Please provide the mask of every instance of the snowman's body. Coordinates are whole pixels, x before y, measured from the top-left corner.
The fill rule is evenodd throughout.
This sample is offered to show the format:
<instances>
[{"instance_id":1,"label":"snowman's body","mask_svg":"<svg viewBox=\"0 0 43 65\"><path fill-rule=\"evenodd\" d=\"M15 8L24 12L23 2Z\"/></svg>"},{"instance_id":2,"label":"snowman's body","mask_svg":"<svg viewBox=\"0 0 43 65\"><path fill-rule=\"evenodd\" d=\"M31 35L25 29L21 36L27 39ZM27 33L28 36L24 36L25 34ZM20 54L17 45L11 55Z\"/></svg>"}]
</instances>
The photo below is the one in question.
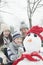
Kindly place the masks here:
<instances>
[{"instance_id":1,"label":"snowman's body","mask_svg":"<svg viewBox=\"0 0 43 65\"><path fill-rule=\"evenodd\" d=\"M36 51L37 53L38 51L39 55L41 55L42 58L43 56L42 57L43 54L39 53L40 49L41 49L41 40L39 36L33 33L30 33L30 34L25 37L27 38L25 38L23 43L26 50L27 51L23 54L31 54L31 53ZM43 60L36 56L33 56L34 58L40 60L38 61L31 61L26 58L25 58L16 64L17 65L43 65ZM14 64L13 63L13 65L14 65Z\"/></svg>"},{"instance_id":2,"label":"snowman's body","mask_svg":"<svg viewBox=\"0 0 43 65\"><path fill-rule=\"evenodd\" d=\"M43 65L43 61L39 60L41 61L35 62L29 61L26 59L23 60L16 65Z\"/></svg>"}]
</instances>

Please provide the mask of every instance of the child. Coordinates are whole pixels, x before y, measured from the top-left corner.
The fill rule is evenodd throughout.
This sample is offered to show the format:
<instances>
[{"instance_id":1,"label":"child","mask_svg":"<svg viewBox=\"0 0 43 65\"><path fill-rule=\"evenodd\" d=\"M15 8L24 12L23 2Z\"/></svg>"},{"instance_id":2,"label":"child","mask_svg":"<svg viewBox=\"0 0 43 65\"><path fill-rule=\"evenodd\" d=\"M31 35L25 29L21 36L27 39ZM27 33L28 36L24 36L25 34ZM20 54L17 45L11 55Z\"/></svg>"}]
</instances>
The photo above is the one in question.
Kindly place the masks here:
<instances>
[{"instance_id":1,"label":"child","mask_svg":"<svg viewBox=\"0 0 43 65\"><path fill-rule=\"evenodd\" d=\"M22 44L22 38L20 33L16 31L15 33L14 31L13 39L12 43L10 43L8 48L7 49L8 56L11 61L15 61L16 59L20 57L20 55L24 52Z\"/></svg>"}]
</instances>

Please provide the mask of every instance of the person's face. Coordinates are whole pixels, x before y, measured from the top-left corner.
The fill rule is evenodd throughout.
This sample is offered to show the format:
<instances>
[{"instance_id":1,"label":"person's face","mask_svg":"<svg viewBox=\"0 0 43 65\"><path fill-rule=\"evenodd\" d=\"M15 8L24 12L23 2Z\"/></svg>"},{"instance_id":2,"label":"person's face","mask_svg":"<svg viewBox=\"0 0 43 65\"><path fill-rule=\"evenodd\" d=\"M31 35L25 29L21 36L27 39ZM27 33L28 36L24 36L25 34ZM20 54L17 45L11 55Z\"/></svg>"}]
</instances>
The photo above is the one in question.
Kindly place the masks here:
<instances>
[{"instance_id":1,"label":"person's face","mask_svg":"<svg viewBox=\"0 0 43 65\"><path fill-rule=\"evenodd\" d=\"M22 38L18 37L20 38L16 38L15 40L12 40L17 44L22 44Z\"/></svg>"},{"instance_id":2,"label":"person's face","mask_svg":"<svg viewBox=\"0 0 43 65\"><path fill-rule=\"evenodd\" d=\"M7 37L9 36L10 32L9 30L5 30L3 33L4 36Z\"/></svg>"},{"instance_id":3,"label":"person's face","mask_svg":"<svg viewBox=\"0 0 43 65\"><path fill-rule=\"evenodd\" d=\"M22 28L21 31L24 36L26 36L26 32L29 30L25 28Z\"/></svg>"}]
</instances>

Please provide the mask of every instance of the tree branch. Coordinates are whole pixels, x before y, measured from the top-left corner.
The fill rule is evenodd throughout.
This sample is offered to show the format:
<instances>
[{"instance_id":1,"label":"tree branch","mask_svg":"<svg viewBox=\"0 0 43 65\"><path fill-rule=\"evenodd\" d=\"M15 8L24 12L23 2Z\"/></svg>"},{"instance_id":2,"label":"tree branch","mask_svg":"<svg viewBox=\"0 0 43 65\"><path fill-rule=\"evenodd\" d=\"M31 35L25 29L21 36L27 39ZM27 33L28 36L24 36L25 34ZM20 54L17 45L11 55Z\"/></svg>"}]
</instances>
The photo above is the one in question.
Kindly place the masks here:
<instances>
[{"instance_id":1,"label":"tree branch","mask_svg":"<svg viewBox=\"0 0 43 65\"><path fill-rule=\"evenodd\" d=\"M34 1L32 9L33 10L35 4L35 0Z\"/></svg>"},{"instance_id":2,"label":"tree branch","mask_svg":"<svg viewBox=\"0 0 43 65\"><path fill-rule=\"evenodd\" d=\"M31 11L30 2L29 0L27 0L28 5L27 10L29 14L28 16L31 17L31 13L33 12ZM29 16L30 15L30 16Z\"/></svg>"},{"instance_id":3,"label":"tree branch","mask_svg":"<svg viewBox=\"0 0 43 65\"><path fill-rule=\"evenodd\" d=\"M37 7L41 1L42 0L38 1L33 11L33 13L34 13Z\"/></svg>"},{"instance_id":4,"label":"tree branch","mask_svg":"<svg viewBox=\"0 0 43 65\"><path fill-rule=\"evenodd\" d=\"M1 2L1 0L0 0L0 4Z\"/></svg>"},{"instance_id":5,"label":"tree branch","mask_svg":"<svg viewBox=\"0 0 43 65\"><path fill-rule=\"evenodd\" d=\"M0 10L0 12L7 13L13 15L13 13L8 12Z\"/></svg>"},{"instance_id":6,"label":"tree branch","mask_svg":"<svg viewBox=\"0 0 43 65\"><path fill-rule=\"evenodd\" d=\"M39 0L35 1L34 0L32 11L33 11L35 6L39 1Z\"/></svg>"},{"instance_id":7,"label":"tree branch","mask_svg":"<svg viewBox=\"0 0 43 65\"><path fill-rule=\"evenodd\" d=\"M38 2L40 0L38 0L34 2L30 2L30 4L33 4Z\"/></svg>"},{"instance_id":8,"label":"tree branch","mask_svg":"<svg viewBox=\"0 0 43 65\"><path fill-rule=\"evenodd\" d=\"M38 4L40 5L36 7L38 8L43 6L43 4Z\"/></svg>"}]
</instances>

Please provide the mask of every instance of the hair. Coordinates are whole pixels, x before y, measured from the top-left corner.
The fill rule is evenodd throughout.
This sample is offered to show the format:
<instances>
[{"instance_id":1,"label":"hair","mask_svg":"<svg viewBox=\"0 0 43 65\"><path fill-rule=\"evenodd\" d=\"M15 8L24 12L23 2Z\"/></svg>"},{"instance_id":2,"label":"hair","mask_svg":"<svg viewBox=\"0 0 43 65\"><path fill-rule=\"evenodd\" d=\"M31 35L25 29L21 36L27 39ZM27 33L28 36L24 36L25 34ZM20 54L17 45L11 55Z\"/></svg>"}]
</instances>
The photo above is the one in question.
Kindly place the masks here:
<instances>
[{"instance_id":1,"label":"hair","mask_svg":"<svg viewBox=\"0 0 43 65\"><path fill-rule=\"evenodd\" d=\"M4 37L3 33L3 31L0 36L0 46L4 44L3 35ZM11 43L12 41L12 37L10 33L8 37L10 41Z\"/></svg>"},{"instance_id":2,"label":"hair","mask_svg":"<svg viewBox=\"0 0 43 65\"><path fill-rule=\"evenodd\" d=\"M3 31L2 34L0 36L0 46L4 44L3 35Z\"/></svg>"},{"instance_id":3,"label":"hair","mask_svg":"<svg viewBox=\"0 0 43 65\"><path fill-rule=\"evenodd\" d=\"M43 47L43 41L42 39L42 43L41 47Z\"/></svg>"}]
</instances>

